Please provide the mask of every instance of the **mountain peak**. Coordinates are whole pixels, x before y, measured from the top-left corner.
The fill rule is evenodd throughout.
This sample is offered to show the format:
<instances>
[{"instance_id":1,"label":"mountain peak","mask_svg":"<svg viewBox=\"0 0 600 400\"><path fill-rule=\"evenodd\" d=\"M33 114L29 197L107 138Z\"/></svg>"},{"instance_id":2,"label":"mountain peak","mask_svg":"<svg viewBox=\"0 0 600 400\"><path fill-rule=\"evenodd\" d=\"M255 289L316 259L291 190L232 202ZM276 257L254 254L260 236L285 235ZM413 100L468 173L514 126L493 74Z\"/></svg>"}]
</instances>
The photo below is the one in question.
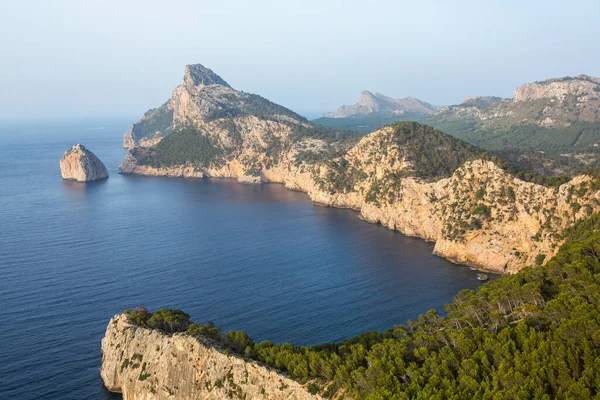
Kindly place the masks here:
<instances>
[{"instance_id":1,"label":"mountain peak","mask_svg":"<svg viewBox=\"0 0 600 400\"><path fill-rule=\"evenodd\" d=\"M515 89L514 96L514 101L531 101L535 100L556 98L562 101L569 96L581 96L596 97L596 93L600 90L600 78L581 74L573 77L568 76L560 78L555 78L523 84Z\"/></svg>"},{"instance_id":2,"label":"mountain peak","mask_svg":"<svg viewBox=\"0 0 600 400\"><path fill-rule=\"evenodd\" d=\"M212 69L207 68L200 64L192 64L185 67L184 80L184 86L190 87L191 86L193 87L198 86L219 85L231 88L229 84L218 75L211 70Z\"/></svg>"},{"instance_id":3,"label":"mountain peak","mask_svg":"<svg viewBox=\"0 0 600 400\"><path fill-rule=\"evenodd\" d=\"M419 114L427 114L434 113L437 109L436 107L412 97L407 97L399 99L395 99L384 95L380 93L364 90L360 92L359 103L351 106L344 105L332 112L324 114L325 117L334 118L343 118L358 115L364 115L373 113L396 114L412 113Z\"/></svg>"}]
</instances>

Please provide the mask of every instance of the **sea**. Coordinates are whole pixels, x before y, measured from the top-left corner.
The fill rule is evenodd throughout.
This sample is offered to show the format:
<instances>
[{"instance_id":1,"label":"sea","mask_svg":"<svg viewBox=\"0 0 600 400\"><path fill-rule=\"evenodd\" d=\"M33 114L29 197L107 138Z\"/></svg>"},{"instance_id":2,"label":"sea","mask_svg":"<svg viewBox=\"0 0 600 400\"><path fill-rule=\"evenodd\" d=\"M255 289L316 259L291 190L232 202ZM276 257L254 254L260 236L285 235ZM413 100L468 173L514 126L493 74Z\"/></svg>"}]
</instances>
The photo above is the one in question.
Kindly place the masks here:
<instances>
[{"instance_id":1,"label":"sea","mask_svg":"<svg viewBox=\"0 0 600 400\"><path fill-rule=\"evenodd\" d=\"M255 341L268 340L306 345L337 341L370 330L382 330L404 323L433 308L443 312L443 307L460 289L475 289L480 284L475 271L433 255L433 244L360 220L357 211L312 205L305 194L288 190L279 184L244 185L225 179L182 179L120 175L117 168L126 153L121 140L134 118L82 118L0 122L0 399L101 399L120 398L106 391L99 376L102 354L99 346L110 318L125 309L143 305L150 309L169 307L186 310L197 323L212 321L224 330L237 329L246 331ZM107 180L84 184L62 180L58 163L65 149L81 142L104 162L111 176Z\"/></svg>"}]
</instances>

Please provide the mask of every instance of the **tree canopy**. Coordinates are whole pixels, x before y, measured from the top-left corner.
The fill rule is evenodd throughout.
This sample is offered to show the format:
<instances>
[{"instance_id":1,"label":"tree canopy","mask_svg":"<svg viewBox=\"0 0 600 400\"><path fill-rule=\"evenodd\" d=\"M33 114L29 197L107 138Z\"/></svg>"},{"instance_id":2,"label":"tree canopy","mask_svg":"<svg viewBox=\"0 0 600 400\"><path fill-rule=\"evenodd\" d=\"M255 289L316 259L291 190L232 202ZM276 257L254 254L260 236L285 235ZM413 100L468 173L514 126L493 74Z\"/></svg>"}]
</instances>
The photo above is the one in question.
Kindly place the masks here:
<instances>
[{"instance_id":1,"label":"tree canopy","mask_svg":"<svg viewBox=\"0 0 600 400\"><path fill-rule=\"evenodd\" d=\"M357 399L552 399L593 399L600 395L600 215L595 214L565 231L565 242L556 256L542 266L529 267L517 274L504 276L483 285L476 291L462 290L446 308L447 315L441 316L433 309L422 315L418 319L382 332L368 332L341 342L299 347L288 343L276 344L269 341L254 343L244 332L236 331L211 336L225 348L288 373L290 377L301 382L311 381L311 390L319 391L327 397L341 388L351 397ZM166 321L169 313L161 308L159 320ZM202 334L202 330L189 328L188 334ZM184 323L176 326L183 330ZM174 314L184 317L188 314ZM158 329L164 330L164 323Z\"/></svg>"}]
</instances>

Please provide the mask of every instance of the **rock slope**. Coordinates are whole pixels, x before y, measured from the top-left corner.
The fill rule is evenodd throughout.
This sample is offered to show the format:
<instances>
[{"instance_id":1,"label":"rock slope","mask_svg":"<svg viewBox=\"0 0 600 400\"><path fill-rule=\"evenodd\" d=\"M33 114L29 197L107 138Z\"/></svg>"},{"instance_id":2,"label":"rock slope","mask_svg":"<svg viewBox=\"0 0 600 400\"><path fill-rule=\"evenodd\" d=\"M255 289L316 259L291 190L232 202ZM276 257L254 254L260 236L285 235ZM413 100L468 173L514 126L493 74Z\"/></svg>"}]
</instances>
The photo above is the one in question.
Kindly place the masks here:
<instances>
[{"instance_id":1,"label":"rock slope","mask_svg":"<svg viewBox=\"0 0 600 400\"><path fill-rule=\"evenodd\" d=\"M430 114L436 112L437 107L412 97L396 99L388 97L376 92L362 91L360 95L359 103L350 106L344 105L332 112L324 114L324 117L333 118L343 118L352 117L374 113L383 114L403 114L407 113L414 114Z\"/></svg>"},{"instance_id":2,"label":"rock slope","mask_svg":"<svg viewBox=\"0 0 600 400\"><path fill-rule=\"evenodd\" d=\"M102 362L100 375L108 391L122 393L124 400L185 399L221 399L318 400L319 396L310 394L304 386L258 364L239 357L226 354L207 339L180 333L167 335L155 330L133 326L128 322L125 314L118 314L111 319L102 342Z\"/></svg>"},{"instance_id":3,"label":"rock slope","mask_svg":"<svg viewBox=\"0 0 600 400\"><path fill-rule=\"evenodd\" d=\"M597 179L586 175L579 176L559 187L546 187L518 179L493 162L477 149L426 126L408 122L385 127L366 136L358 142L320 134L300 117L283 113L271 105L267 112L257 113L257 107L249 107L246 95L223 85L201 85L195 86L180 85L169 102L179 121L186 121L192 131L177 131L179 123L169 125L157 144L149 148L139 146L131 148L120 168L123 173L198 178L207 176L232 178L244 183L279 182L291 189L305 191L313 202L324 205L350 208L360 211L361 218L415 236L436 242L435 253L452 260L499 273L512 273L554 254L562 240L560 232L575 221L599 209L600 197ZM205 113L205 104L217 104L226 112L216 117ZM231 93L227 102L222 101L222 93Z\"/></svg>"},{"instance_id":4,"label":"rock slope","mask_svg":"<svg viewBox=\"0 0 600 400\"><path fill-rule=\"evenodd\" d=\"M80 182L86 182L108 178L108 171L100 159L93 153L80 144L76 144L66 151L60 161L60 166L62 178L66 180L74 180Z\"/></svg>"}]
</instances>

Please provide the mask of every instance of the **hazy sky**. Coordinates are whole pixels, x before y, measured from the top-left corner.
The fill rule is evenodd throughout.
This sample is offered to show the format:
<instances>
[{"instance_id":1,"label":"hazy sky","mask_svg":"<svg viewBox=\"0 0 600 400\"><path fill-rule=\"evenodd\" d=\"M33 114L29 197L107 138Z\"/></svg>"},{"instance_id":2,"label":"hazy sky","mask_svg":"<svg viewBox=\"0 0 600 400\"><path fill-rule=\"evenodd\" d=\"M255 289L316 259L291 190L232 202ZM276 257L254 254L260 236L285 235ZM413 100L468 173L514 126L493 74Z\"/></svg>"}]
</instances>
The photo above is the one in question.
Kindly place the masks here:
<instances>
[{"instance_id":1,"label":"hazy sky","mask_svg":"<svg viewBox=\"0 0 600 400\"><path fill-rule=\"evenodd\" d=\"M139 117L147 109L158 106L168 99L172 88L180 83L185 64L201 63L212 69L237 89L259 94L298 112L312 116L358 100L359 91L367 89L395 97L414 96L437 105L460 103L465 95L494 95L510 97L515 86L525 82L581 73L600 76L600 1L467 0L355 1L266 1L258 0L244 1L210 0L174 1L0 0L0 118L91 116L115 115Z\"/></svg>"}]
</instances>

